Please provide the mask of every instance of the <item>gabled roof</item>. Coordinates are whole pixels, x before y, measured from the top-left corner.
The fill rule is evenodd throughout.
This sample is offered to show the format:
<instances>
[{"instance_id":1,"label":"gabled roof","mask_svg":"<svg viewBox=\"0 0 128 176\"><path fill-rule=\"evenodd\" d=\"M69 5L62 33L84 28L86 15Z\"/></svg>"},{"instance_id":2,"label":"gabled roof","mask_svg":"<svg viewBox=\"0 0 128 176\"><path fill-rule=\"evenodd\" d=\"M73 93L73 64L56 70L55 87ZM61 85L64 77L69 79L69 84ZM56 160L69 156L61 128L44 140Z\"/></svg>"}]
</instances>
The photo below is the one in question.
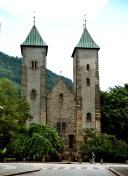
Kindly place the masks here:
<instances>
[{"instance_id":1,"label":"gabled roof","mask_svg":"<svg viewBox=\"0 0 128 176\"><path fill-rule=\"evenodd\" d=\"M35 25L33 25L33 26L25 41L21 44L21 48L23 46L42 46L48 48L48 45L44 42L37 29Z\"/></svg>"},{"instance_id":2,"label":"gabled roof","mask_svg":"<svg viewBox=\"0 0 128 176\"><path fill-rule=\"evenodd\" d=\"M58 83L61 79L62 80L66 86L69 91L74 95L72 91L69 87L65 80L64 80L62 76L60 76L55 84L49 92L48 95L51 93L54 88Z\"/></svg>"},{"instance_id":3,"label":"gabled roof","mask_svg":"<svg viewBox=\"0 0 128 176\"><path fill-rule=\"evenodd\" d=\"M73 58L76 48L91 49L101 49L99 47L94 41L88 31L87 28L85 28L83 33L80 39L80 40L74 49L72 56Z\"/></svg>"}]
</instances>

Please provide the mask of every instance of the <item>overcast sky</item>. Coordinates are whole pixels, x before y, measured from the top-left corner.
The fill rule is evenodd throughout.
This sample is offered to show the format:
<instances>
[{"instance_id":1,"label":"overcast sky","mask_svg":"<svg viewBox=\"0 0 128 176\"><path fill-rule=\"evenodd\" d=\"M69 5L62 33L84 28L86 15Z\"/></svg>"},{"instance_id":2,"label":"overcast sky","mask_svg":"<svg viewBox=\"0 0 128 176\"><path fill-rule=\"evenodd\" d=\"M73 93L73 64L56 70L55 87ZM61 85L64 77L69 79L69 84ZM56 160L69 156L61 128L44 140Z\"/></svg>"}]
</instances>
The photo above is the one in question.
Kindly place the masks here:
<instances>
[{"instance_id":1,"label":"overcast sky","mask_svg":"<svg viewBox=\"0 0 128 176\"><path fill-rule=\"evenodd\" d=\"M113 87L116 85L124 86L124 83L128 83L128 0L0 0L0 21L1 25L0 34L0 51L11 56L16 56L21 57L21 53L20 46L24 41L29 33L33 25L33 17L35 11L35 23L38 30L43 39L48 46L47 64L47 68L56 73L60 75L60 70L62 71L62 75L71 79L73 79L73 60L71 56L74 48L79 41L83 31L84 15L86 15L86 26L89 32L96 43L100 47L99 56L100 84L100 89L103 91L107 91L109 87Z\"/></svg>"}]
</instances>

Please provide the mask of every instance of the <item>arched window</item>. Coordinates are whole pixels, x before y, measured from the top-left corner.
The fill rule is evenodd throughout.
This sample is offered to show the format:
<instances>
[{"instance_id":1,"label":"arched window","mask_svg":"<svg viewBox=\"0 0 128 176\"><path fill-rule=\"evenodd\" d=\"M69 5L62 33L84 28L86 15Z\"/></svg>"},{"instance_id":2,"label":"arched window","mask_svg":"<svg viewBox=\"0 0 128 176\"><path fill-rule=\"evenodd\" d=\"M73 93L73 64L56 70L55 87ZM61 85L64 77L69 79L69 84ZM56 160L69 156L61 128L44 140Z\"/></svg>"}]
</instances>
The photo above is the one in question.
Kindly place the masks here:
<instances>
[{"instance_id":1,"label":"arched window","mask_svg":"<svg viewBox=\"0 0 128 176\"><path fill-rule=\"evenodd\" d=\"M33 89L31 93L31 98L33 101L36 97L36 93L34 89Z\"/></svg>"},{"instance_id":2,"label":"arched window","mask_svg":"<svg viewBox=\"0 0 128 176\"><path fill-rule=\"evenodd\" d=\"M89 122L91 122L91 113L87 113L86 121Z\"/></svg>"},{"instance_id":3,"label":"arched window","mask_svg":"<svg viewBox=\"0 0 128 176\"><path fill-rule=\"evenodd\" d=\"M59 101L62 102L63 100L63 94L61 92L59 96Z\"/></svg>"}]
</instances>

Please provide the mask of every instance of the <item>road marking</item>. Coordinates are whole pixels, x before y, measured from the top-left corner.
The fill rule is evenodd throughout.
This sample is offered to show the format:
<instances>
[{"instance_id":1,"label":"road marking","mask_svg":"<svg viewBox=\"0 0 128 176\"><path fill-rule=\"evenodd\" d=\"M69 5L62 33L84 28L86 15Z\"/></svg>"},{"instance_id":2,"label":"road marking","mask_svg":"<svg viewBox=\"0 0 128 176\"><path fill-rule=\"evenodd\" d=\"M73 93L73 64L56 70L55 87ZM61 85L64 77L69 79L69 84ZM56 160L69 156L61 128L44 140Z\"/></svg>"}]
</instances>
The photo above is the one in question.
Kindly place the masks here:
<instances>
[{"instance_id":1,"label":"road marking","mask_svg":"<svg viewBox=\"0 0 128 176\"><path fill-rule=\"evenodd\" d=\"M14 169L12 170L16 169L16 166L3 166L3 169Z\"/></svg>"},{"instance_id":2,"label":"road marking","mask_svg":"<svg viewBox=\"0 0 128 176\"><path fill-rule=\"evenodd\" d=\"M76 169L76 167L70 167L70 169Z\"/></svg>"},{"instance_id":3,"label":"road marking","mask_svg":"<svg viewBox=\"0 0 128 176\"><path fill-rule=\"evenodd\" d=\"M60 170L64 169L65 170L69 170L72 169L70 170L80 169L93 170L104 170L107 168L103 168L102 166L102 168L96 167L87 167L81 166L78 166L74 167L45 167L41 169L44 170L55 170L59 169Z\"/></svg>"},{"instance_id":4,"label":"road marking","mask_svg":"<svg viewBox=\"0 0 128 176\"><path fill-rule=\"evenodd\" d=\"M60 167L57 169L64 169L66 167Z\"/></svg>"},{"instance_id":5,"label":"road marking","mask_svg":"<svg viewBox=\"0 0 128 176\"><path fill-rule=\"evenodd\" d=\"M87 169L87 167L81 167L81 169Z\"/></svg>"}]
</instances>

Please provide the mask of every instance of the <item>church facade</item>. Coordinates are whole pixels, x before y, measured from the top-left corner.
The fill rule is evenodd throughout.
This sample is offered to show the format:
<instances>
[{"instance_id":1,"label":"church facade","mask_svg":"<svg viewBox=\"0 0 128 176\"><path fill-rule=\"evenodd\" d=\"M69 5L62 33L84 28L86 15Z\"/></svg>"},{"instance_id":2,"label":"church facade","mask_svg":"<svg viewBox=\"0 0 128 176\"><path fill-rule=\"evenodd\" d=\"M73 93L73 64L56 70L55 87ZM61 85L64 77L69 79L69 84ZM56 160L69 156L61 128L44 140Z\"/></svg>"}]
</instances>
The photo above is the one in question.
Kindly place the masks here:
<instances>
[{"instance_id":1,"label":"church facade","mask_svg":"<svg viewBox=\"0 0 128 176\"><path fill-rule=\"evenodd\" d=\"M101 133L101 124L100 101L99 74L98 57L99 46L95 43L88 31L86 27L85 28L79 42L74 49L72 54L73 62L73 91L69 88L67 84L61 76L60 77L54 86L49 92L46 96L46 59L48 51L48 46L43 40L35 25L34 25L31 30L26 39L21 45L21 52L23 57L22 62L22 73L21 92L21 96L26 98L30 105L30 112L33 116L33 118L30 122L29 119L26 123L27 127L32 122L48 125L53 127L57 131L59 136L63 138L65 150L65 154L71 153L78 152L80 147L84 140L83 135L85 129L91 128L95 129L96 133Z\"/></svg>"}]
</instances>

